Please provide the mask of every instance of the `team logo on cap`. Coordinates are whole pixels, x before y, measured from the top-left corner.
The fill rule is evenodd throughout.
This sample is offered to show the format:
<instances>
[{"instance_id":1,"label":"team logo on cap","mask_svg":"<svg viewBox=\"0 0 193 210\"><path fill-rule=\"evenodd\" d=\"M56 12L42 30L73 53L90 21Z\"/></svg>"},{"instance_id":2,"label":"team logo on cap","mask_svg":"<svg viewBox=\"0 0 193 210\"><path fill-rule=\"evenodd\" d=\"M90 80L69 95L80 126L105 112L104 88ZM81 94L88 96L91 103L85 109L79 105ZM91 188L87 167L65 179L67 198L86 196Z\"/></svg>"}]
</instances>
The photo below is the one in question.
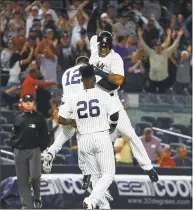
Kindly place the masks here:
<instances>
[{"instance_id":1,"label":"team logo on cap","mask_svg":"<svg viewBox=\"0 0 193 210\"><path fill-rule=\"evenodd\" d=\"M29 127L32 128L36 128L36 125L34 124L29 124Z\"/></svg>"}]
</instances>

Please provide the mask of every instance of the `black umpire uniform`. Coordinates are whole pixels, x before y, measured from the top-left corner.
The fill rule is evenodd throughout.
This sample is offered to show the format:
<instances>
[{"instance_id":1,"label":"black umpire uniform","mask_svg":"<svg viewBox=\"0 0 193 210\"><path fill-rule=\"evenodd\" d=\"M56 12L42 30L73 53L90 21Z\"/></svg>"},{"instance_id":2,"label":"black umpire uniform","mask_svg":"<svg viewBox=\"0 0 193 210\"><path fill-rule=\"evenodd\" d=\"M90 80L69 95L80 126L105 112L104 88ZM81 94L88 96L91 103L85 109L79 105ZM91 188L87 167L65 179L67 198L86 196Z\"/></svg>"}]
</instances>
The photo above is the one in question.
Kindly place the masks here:
<instances>
[{"instance_id":1,"label":"black umpire uniform","mask_svg":"<svg viewBox=\"0 0 193 210\"><path fill-rule=\"evenodd\" d=\"M11 145L14 149L15 161L16 172L19 191L22 208L41 208L42 205L40 195L40 188L41 166L41 152L46 149L50 141L46 122L43 116L37 112L33 110L29 111L29 110L18 115L15 120L13 128L12 135L10 141ZM25 102L29 101L33 102L33 96L28 94L21 99ZM34 192L34 199L32 198L31 189L31 185Z\"/></svg>"}]
</instances>

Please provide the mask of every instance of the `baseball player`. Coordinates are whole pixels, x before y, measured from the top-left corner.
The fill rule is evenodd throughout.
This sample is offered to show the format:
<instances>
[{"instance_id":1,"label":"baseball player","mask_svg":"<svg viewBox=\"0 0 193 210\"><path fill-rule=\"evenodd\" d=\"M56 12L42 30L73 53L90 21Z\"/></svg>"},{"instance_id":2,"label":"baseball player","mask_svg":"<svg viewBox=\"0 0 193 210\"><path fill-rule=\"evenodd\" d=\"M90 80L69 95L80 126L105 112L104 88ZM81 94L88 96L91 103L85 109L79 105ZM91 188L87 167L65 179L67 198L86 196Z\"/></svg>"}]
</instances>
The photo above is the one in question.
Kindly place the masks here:
<instances>
[{"instance_id":1,"label":"baseball player","mask_svg":"<svg viewBox=\"0 0 193 210\"><path fill-rule=\"evenodd\" d=\"M62 81L63 90L62 103L65 103L68 97L72 95L78 91L83 89L83 85L80 79L80 77L79 68L89 62L88 58L84 56L81 56L77 58L75 66L69 69L63 74ZM66 141L70 139L74 134L75 130L72 126L63 126L63 131L59 133L59 134L54 142L48 150L44 156L43 169L46 173L50 173L52 166L53 159L54 159L56 154L62 149L62 147ZM84 165L80 154L79 157L79 167L81 170L84 176L83 180L83 184L82 188L85 190L87 189L90 183L91 174L90 176L86 170L86 166L84 169Z\"/></svg>"},{"instance_id":2,"label":"baseball player","mask_svg":"<svg viewBox=\"0 0 193 210\"><path fill-rule=\"evenodd\" d=\"M83 84L81 81L79 70L80 67L88 63L89 62L88 58L84 56L81 56L77 58L76 62L76 66L73 67L67 70L63 75L62 79L63 91L62 102L64 103L67 99L68 97L81 90L83 90ZM66 125L68 126L63 126L63 131L61 131L54 142L50 147L46 153L44 154L43 163L43 168L44 172L49 173L51 172L52 164L56 154L62 149L62 147L66 141L70 139L74 134L75 130L72 126ZM90 184L91 175L88 169L89 166L85 164L84 159L78 149L78 163L83 175L84 175L83 180L82 189L85 190L89 187L91 183ZM109 201L113 201L113 197L107 192L106 193L106 197Z\"/></svg>"},{"instance_id":3,"label":"baseball player","mask_svg":"<svg viewBox=\"0 0 193 210\"><path fill-rule=\"evenodd\" d=\"M143 145L141 141L135 132L128 117L128 116L121 103L118 96L118 90L120 86L124 80L124 70L122 58L112 49L113 45L113 38L111 33L107 31L102 31L98 36L96 35L98 12L98 3L96 2L93 6L93 12L89 20L87 28L87 35L90 41L91 56L89 62L95 66L95 73L97 76L96 85L99 89L108 93L115 99L115 103L117 107L121 107L119 121L117 126L117 130L129 139L132 151L140 166L146 171L150 178L154 182L158 182L158 176L152 166L151 162Z\"/></svg>"},{"instance_id":4,"label":"baseball player","mask_svg":"<svg viewBox=\"0 0 193 210\"><path fill-rule=\"evenodd\" d=\"M89 168L91 175L93 190L89 197L85 198L83 202L83 206L88 209L96 208L97 204L101 209L110 209L108 201L105 197L106 192L112 182L114 178L115 172L115 167L114 154L111 139L109 134L109 130L114 131L116 127L118 120L120 107L116 106L113 106L114 102L114 98L107 93L101 91L95 88L95 80L94 69L92 65L88 65L86 66L80 67L80 72L82 76L83 86L84 84L84 90L82 90L70 97L66 100L65 104L60 107L59 112L59 123L63 125L70 125L77 128L79 135L78 140L78 144L79 152L84 158L85 164L89 166ZM109 118L110 120L110 127L109 124Z\"/></svg>"}]
</instances>

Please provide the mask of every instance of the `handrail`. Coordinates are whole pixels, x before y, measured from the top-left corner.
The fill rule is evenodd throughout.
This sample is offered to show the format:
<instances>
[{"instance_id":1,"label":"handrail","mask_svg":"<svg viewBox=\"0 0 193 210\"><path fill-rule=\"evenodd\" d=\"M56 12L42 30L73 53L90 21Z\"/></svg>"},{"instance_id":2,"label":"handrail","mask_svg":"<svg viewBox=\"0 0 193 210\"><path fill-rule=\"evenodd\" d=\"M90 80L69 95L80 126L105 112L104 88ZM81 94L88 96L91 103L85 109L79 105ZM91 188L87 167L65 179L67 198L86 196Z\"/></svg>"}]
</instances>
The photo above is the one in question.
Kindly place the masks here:
<instances>
[{"instance_id":1,"label":"handrail","mask_svg":"<svg viewBox=\"0 0 193 210\"><path fill-rule=\"evenodd\" d=\"M164 133L172 134L173 135L188 139L192 139L192 137L190 136L185 135L181 134L166 130L154 127L152 127L153 130L160 131Z\"/></svg>"},{"instance_id":2,"label":"handrail","mask_svg":"<svg viewBox=\"0 0 193 210\"><path fill-rule=\"evenodd\" d=\"M0 149L0 153L2 153L13 156L15 155L11 152L4 150Z\"/></svg>"}]
</instances>

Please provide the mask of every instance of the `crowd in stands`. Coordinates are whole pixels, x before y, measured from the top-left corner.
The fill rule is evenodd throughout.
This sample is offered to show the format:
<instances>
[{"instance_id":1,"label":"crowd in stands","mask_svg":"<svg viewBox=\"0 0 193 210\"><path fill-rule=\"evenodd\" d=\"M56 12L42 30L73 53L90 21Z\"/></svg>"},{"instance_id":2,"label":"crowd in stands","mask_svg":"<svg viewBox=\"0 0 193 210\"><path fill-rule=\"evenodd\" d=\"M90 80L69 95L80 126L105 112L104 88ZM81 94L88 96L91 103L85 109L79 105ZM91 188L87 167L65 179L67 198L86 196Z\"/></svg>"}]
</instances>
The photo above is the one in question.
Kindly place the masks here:
<instances>
[{"instance_id":1,"label":"crowd in stands","mask_svg":"<svg viewBox=\"0 0 193 210\"><path fill-rule=\"evenodd\" d=\"M63 8L51 8L50 3L54 4L54 0L52 1L43 0L39 1L15 1L2 1L0 6L1 14L1 47L0 51L1 57L1 87L7 88L1 95L8 109L13 110L18 110L17 105L24 94L32 94L36 99L36 108L40 112L48 119L48 125L52 138L52 143L61 128L57 121L58 105L59 107L58 95L63 73L69 68L75 64L75 61L78 56L90 56L90 47L86 32L88 20L92 10L92 3L87 0L82 1L78 0L67 0L63 1ZM170 91L177 94L192 93L191 81L192 69L192 0L116 0L110 1L111 0L100 1L101 13L98 19L97 34L104 30L112 32L114 39L114 51L118 53L122 58L124 63L125 77L125 81L121 88L124 92L137 93L145 92L156 93L166 93ZM152 135L152 130L146 129L141 139L152 161L163 167L190 166L189 160L186 156L186 147L182 145L178 147L175 156L171 158L172 154L169 148L162 148L160 144L160 140ZM133 158L130 147L125 138L118 134L114 144L116 161L123 163L133 163ZM77 148L73 141L71 152L75 155L76 159L69 158L69 163L77 163ZM23 110L19 103L19 111Z\"/></svg>"}]
</instances>

